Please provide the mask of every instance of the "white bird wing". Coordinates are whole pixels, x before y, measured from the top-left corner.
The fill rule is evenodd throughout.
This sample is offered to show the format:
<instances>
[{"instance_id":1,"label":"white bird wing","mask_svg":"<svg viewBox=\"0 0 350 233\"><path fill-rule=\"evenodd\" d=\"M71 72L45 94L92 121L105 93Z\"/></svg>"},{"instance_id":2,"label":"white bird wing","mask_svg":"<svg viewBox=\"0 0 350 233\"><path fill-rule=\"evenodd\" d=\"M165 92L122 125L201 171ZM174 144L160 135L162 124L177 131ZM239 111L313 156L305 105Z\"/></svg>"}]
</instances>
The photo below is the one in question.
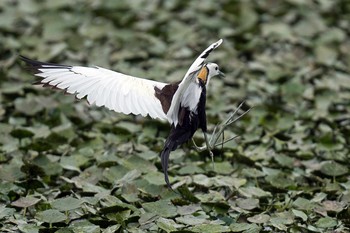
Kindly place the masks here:
<instances>
[{"instance_id":1,"label":"white bird wing","mask_svg":"<svg viewBox=\"0 0 350 233\"><path fill-rule=\"evenodd\" d=\"M50 86L64 90L68 93L73 94L79 99L87 97L87 101L91 104L95 104L98 106L104 106L111 110L126 114L132 114L145 116L148 115L153 118L158 118L163 120L167 120L166 114L163 112L161 104L155 95L155 87L161 89L168 84L160 82L134 77L99 67L68 66L41 62L32 60L24 57L20 58L37 71L36 75L42 79L36 84L42 84L45 86Z\"/></svg>"},{"instance_id":2,"label":"white bird wing","mask_svg":"<svg viewBox=\"0 0 350 233\"><path fill-rule=\"evenodd\" d=\"M179 85L178 88L173 97L171 105L167 114L168 121L176 126L178 123L178 114L183 95L190 84L193 80L197 73L202 67L203 66L206 59L213 50L220 46L223 41L222 39L221 39L216 42L212 44L200 54L197 58L192 64L186 73L183 79Z\"/></svg>"}]
</instances>

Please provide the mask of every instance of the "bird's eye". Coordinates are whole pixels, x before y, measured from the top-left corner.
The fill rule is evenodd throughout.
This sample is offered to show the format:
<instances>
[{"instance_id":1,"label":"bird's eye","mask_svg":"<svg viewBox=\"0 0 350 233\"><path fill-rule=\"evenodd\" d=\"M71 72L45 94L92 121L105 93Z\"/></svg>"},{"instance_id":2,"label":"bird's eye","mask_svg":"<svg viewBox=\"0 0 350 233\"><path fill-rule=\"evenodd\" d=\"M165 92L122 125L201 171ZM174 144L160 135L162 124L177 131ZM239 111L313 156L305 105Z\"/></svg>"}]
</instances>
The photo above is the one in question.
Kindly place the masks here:
<instances>
[{"instance_id":1,"label":"bird's eye","mask_svg":"<svg viewBox=\"0 0 350 233\"><path fill-rule=\"evenodd\" d=\"M218 67L215 67L215 70L218 70Z\"/></svg>"}]
</instances>

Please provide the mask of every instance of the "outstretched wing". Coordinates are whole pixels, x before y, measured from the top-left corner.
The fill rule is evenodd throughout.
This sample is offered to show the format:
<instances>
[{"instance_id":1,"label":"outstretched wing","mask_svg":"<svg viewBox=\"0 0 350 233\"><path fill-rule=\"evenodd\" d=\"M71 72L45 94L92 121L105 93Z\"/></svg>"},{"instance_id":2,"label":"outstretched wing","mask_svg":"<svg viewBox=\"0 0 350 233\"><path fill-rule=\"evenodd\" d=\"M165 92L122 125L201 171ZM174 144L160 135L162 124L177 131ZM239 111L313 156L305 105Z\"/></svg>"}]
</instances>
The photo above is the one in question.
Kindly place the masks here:
<instances>
[{"instance_id":1,"label":"outstretched wing","mask_svg":"<svg viewBox=\"0 0 350 233\"><path fill-rule=\"evenodd\" d=\"M221 38L220 40L210 45L207 49L202 52L199 56L192 64L186 73L183 79L179 85L178 88L173 97L171 105L168 112L167 113L168 120L170 123L174 123L175 127L178 123L178 114L182 98L186 90L199 70L202 68L206 59L212 51L218 47L223 41Z\"/></svg>"},{"instance_id":2,"label":"outstretched wing","mask_svg":"<svg viewBox=\"0 0 350 233\"><path fill-rule=\"evenodd\" d=\"M37 71L35 75L41 78L36 84L42 84L45 86L49 86L64 90L68 93L75 95L79 100L87 96L87 101L91 104L95 104L98 106L104 106L111 110L126 114L132 114L145 116L148 115L153 118L157 118L165 120L167 119L166 115L163 110L160 102L155 95L155 88L161 89L168 84L134 77L99 67L93 67L71 66L47 63L37 61L21 56L21 59L27 63L32 68Z\"/></svg>"}]
</instances>

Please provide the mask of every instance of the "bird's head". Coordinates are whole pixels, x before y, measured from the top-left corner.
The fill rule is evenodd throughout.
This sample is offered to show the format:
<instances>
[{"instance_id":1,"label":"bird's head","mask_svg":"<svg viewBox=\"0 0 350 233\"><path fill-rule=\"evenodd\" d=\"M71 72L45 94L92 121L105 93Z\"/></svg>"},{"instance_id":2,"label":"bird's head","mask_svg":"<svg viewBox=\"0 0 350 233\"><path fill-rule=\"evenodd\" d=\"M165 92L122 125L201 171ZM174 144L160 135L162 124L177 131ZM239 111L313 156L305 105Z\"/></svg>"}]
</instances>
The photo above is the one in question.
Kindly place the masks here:
<instances>
[{"instance_id":1,"label":"bird's head","mask_svg":"<svg viewBox=\"0 0 350 233\"><path fill-rule=\"evenodd\" d=\"M208 63L204 65L199 72L197 77L203 81L207 86L211 78L212 77L216 76L223 77L225 76L224 73L219 70L219 66L215 63Z\"/></svg>"}]
</instances>

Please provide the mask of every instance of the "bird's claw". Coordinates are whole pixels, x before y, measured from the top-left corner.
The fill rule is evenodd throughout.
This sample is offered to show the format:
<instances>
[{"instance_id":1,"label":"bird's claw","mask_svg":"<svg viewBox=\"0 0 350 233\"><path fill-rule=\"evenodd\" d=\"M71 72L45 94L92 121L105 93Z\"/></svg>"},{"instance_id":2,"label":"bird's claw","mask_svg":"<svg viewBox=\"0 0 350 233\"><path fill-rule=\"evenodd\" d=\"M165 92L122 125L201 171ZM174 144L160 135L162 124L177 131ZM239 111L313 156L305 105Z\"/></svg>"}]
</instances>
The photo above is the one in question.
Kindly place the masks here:
<instances>
[{"instance_id":1,"label":"bird's claw","mask_svg":"<svg viewBox=\"0 0 350 233\"><path fill-rule=\"evenodd\" d=\"M212 163L212 167L213 171L215 170L214 157L214 155L212 151L210 149L209 152L211 159Z\"/></svg>"},{"instance_id":2,"label":"bird's claw","mask_svg":"<svg viewBox=\"0 0 350 233\"><path fill-rule=\"evenodd\" d=\"M216 125L211 135L209 141L205 132L204 135L206 145L200 147L196 145L196 144L193 139L192 139L195 149L200 152L206 150L208 150L213 162L213 156L214 156L211 150L217 146L222 145L238 137L238 135L232 137L228 139L218 142L221 135L223 135L225 129L230 125L234 123L240 119L245 115L251 110L251 108L245 111L236 117L235 117L240 109L241 109L244 103L244 100L233 112L225 121L220 124Z\"/></svg>"}]
</instances>

